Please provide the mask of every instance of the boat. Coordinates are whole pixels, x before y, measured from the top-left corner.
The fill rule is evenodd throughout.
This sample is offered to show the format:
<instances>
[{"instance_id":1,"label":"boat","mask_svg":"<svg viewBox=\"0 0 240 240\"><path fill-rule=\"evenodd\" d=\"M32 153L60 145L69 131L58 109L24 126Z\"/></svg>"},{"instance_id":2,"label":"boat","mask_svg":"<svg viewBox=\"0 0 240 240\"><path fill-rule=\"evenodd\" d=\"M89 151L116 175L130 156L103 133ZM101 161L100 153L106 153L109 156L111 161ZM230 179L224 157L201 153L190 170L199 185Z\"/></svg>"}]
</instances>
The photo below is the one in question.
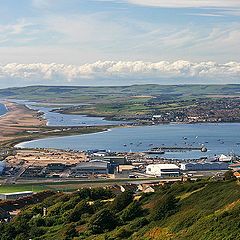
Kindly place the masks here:
<instances>
[{"instance_id":1,"label":"boat","mask_svg":"<svg viewBox=\"0 0 240 240\"><path fill-rule=\"evenodd\" d=\"M143 153L150 154L163 154L166 152L161 149L151 149L146 151Z\"/></svg>"},{"instance_id":2,"label":"boat","mask_svg":"<svg viewBox=\"0 0 240 240\"><path fill-rule=\"evenodd\" d=\"M207 152L208 151L206 147L203 146L201 149L201 152Z\"/></svg>"}]
</instances>

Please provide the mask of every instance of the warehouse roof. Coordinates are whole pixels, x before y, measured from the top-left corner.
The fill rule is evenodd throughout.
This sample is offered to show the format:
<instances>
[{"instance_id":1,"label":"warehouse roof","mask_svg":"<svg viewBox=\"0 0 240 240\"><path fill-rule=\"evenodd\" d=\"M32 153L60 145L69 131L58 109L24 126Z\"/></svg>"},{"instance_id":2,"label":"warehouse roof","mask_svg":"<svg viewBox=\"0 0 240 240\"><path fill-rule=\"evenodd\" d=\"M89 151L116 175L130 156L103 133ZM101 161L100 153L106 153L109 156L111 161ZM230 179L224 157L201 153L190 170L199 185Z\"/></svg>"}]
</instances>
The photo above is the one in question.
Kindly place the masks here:
<instances>
[{"instance_id":1,"label":"warehouse roof","mask_svg":"<svg viewBox=\"0 0 240 240\"><path fill-rule=\"evenodd\" d=\"M98 160L91 160L93 161L86 162L82 162L78 164L75 168L77 169L82 168L107 168L109 163L108 161Z\"/></svg>"},{"instance_id":2,"label":"warehouse roof","mask_svg":"<svg viewBox=\"0 0 240 240\"><path fill-rule=\"evenodd\" d=\"M157 167L161 169L179 169L179 167L177 165L173 164L151 164L147 166L152 167Z\"/></svg>"}]
</instances>

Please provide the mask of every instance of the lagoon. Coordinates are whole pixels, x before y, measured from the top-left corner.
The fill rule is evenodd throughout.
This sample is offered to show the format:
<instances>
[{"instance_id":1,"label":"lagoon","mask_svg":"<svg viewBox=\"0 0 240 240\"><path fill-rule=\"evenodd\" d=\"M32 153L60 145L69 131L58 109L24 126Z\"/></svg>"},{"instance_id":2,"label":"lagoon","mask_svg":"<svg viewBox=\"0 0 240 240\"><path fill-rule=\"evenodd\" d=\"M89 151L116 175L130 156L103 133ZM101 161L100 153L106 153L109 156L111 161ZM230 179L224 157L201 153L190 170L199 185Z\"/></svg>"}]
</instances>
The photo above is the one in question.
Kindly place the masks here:
<instances>
[{"instance_id":1,"label":"lagoon","mask_svg":"<svg viewBox=\"0 0 240 240\"><path fill-rule=\"evenodd\" d=\"M115 128L105 132L92 134L42 139L27 142L17 145L18 147L39 148L45 148L68 149L77 150L104 149L114 151L123 151L127 152L132 151L145 151L151 147L168 146L172 146L185 147L189 146L194 147L205 146L208 148L208 152L204 153L197 151L175 152L166 152L163 156L168 158L185 159L190 159L204 157L210 157L216 155L234 153L240 155L240 123L223 123L221 124L171 124L152 126L143 126L135 127Z\"/></svg>"},{"instance_id":2,"label":"lagoon","mask_svg":"<svg viewBox=\"0 0 240 240\"><path fill-rule=\"evenodd\" d=\"M54 112L51 110L58 108L55 106L51 105L49 106L45 103L41 103L33 102L22 100L11 100L17 103L26 105L28 108L39 111L39 112L43 113L43 118L47 120L47 125L50 126L86 126L117 125L122 123L124 122L116 121L108 121L101 117L91 117L83 115L65 114ZM64 104L57 104L62 106L63 107L66 105ZM82 104L78 104L76 105L80 105ZM68 106L71 105L67 104Z\"/></svg>"}]
</instances>

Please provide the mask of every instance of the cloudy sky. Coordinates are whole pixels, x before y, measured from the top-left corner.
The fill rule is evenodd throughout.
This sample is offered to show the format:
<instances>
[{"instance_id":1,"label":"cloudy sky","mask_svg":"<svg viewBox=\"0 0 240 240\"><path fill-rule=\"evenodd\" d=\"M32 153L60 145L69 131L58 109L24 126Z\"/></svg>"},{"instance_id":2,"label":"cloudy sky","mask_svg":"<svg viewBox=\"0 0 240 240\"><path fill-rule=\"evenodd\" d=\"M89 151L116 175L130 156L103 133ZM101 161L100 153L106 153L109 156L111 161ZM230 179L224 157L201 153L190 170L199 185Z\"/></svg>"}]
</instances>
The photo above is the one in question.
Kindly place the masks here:
<instances>
[{"instance_id":1,"label":"cloudy sky","mask_svg":"<svg viewBox=\"0 0 240 240\"><path fill-rule=\"evenodd\" d=\"M18 86L38 84L51 85L122 85L138 83L180 84L185 83L240 83L240 0L20 0L0 0L0 87Z\"/></svg>"}]
</instances>

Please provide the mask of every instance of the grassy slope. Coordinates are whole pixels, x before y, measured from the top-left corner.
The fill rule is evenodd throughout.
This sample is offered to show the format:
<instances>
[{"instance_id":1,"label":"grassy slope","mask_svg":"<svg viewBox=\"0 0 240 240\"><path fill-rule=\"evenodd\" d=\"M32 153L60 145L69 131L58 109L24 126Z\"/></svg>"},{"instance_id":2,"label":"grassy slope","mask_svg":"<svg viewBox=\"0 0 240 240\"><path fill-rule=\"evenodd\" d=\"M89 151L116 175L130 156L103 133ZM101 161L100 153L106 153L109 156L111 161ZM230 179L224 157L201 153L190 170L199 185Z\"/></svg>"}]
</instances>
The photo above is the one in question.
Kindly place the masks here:
<instances>
[{"instance_id":1,"label":"grassy slope","mask_svg":"<svg viewBox=\"0 0 240 240\"><path fill-rule=\"evenodd\" d=\"M240 216L240 186L235 183L237 182L226 182L224 183L220 182L218 183L209 183L199 191L195 192L188 197L180 201L181 205L180 209L177 213L158 223L153 223L148 227L142 231L140 231L138 235L139 239L177 239L181 240L220 239L238 239L237 234L240 238L240 234L237 230L239 226ZM143 231L146 231L143 238L141 236Z\"/></svg>"},{"instance_id":2,"label":"grassy slope","mask_svg":"<svg viewBox=\"0 0 240 240\"><path fill-rule=\"evenodd\" d=\"M73 203L76 198L76 194L68 197L56 196L50 200L45 201L45 205L49 205L48 210L48 215L46 219L48 223L53 218L56 224L38 228L43 230L45 233L38 237L32 239L57 239L61 240L74 238L68 238L65 236L72 233L69 229L75 228L79 234L74 239L78 240L82 239L101 240L107 239L111 240L115 239L146 240L160 239L169 240L205 240L240 239L239 227L240 217L240 185L235 181L227 181L223 182L207 182L187 183L181 184L177 183L168 188L160 189L154 194L147 195L140 201L142 208L148 210L142 216L136 217L132 220L122 222L113 230L98 234L94 234L89 230L88 225L92 215L84 214L79 222L63 222L59 219L68 219L68 215L71 211L69 207L73 208L77 202ZM159 201L162 197L171 194L180 199L177 209L175 213L160 220L153 220L152 216ZM99 201L91 201L93 206L97 205L96 212L105 207L111 208L111 202L106 202L99 205ZM28 208L22 212L27 215L33 211L40 208L36 205ZM122 216L122 210L116 216ZM36 221L31 220L32 224Z\"/></svg>"}]
</instances>

